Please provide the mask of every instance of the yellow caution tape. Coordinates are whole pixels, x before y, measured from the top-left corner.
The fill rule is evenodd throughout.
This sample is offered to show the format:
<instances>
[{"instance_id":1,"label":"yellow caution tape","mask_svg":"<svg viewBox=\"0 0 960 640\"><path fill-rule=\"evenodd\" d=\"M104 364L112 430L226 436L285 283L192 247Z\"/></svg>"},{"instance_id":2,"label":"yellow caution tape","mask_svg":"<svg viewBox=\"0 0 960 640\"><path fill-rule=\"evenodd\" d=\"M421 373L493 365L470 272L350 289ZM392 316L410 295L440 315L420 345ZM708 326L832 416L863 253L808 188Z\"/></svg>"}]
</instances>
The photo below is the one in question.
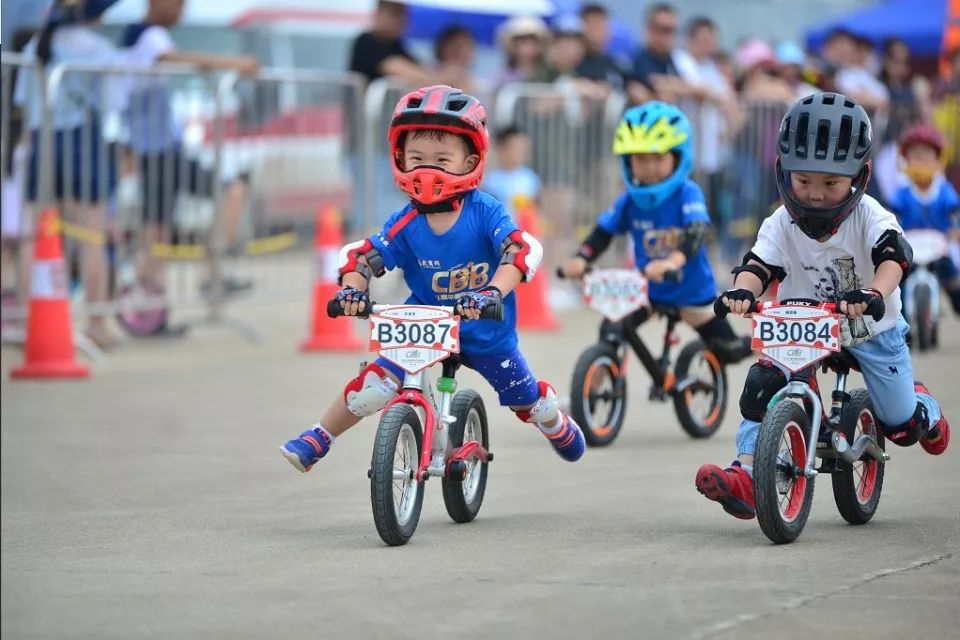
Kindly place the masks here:
<instances>
[{"instance_id":1,"label":"yellow caution tape","mask_svg":"<svg viewBox=\"0 0 960 640\"><path fill-rule=\"evenodd\" d=\"M174 245L155 243L152 247L152 254L154 257L177 260L199 260L206 257L207 250L205 245Z\"/></svg>"},{"instance_id":2,"label":"yellow caution tape","mask_svg":"<svg viewBox=\"0 0 960 640\"><path fill-rule=\"evenodd\" d=\"M58 217L54 227L54 232L62 232L65 236L73 238L81 242L101 246L106 242L106 235L103 231L69 223Z\"/></svg>"},{"instance_id":3,"label":"yellow caution tape","mask_svg":"<svg viewBox=\"0 0 960 640\"><path fill-rule=\"evenodd\" d=\"M290 232L289 232L249 241L246 245L246 253L253 255L260 255L282 251L295 245L297 241L296 233Z\"/></svg>"}]
</instances>

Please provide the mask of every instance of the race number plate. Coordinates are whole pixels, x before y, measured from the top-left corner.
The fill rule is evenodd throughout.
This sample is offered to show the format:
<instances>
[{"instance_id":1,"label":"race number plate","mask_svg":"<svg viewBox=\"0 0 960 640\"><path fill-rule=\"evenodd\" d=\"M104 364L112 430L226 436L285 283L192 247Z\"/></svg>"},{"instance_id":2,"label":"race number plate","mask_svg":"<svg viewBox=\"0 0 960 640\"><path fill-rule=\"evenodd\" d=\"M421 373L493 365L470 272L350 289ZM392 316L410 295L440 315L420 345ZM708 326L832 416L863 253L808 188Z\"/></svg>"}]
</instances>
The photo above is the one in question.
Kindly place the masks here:
<instances>
[{"instance_id":1,"label":"race number plate","mask_svg":"<svg viewBox=\"0 0 960 640\"><path fill-rule=\"evenodd\" d=\"M804 368L840 350L840 316L820 308L788 305L769 307L753 315L752 349L761 351L766 357L779 363L794 372Z\"/></svg>"},{"instance_id":2,"label":"race number plate","mask_svg":"<svg viewBox=\"0 0 960 640\"><path fill-rule=\"evenodd\" d=\"M648 296L648 284L646 278L636 270L628 269L598 269L585 274L583 281L584 298L588 305L608 319L616 322L649 303Z\"/></svg>"},{"instance_id":3,"label":"race number plate","mask_svg":"<svg viewBox=\"0 0 960 640\"><path fill-rule=\"evenodd\" d=\"M459 336L459 317L454 314L452 308L414 305L395 305L370 316L370 350L378 352L381 356L413 374L444 359L451 353L458 353L460 349Z\"/></svg>"}]
</instances>

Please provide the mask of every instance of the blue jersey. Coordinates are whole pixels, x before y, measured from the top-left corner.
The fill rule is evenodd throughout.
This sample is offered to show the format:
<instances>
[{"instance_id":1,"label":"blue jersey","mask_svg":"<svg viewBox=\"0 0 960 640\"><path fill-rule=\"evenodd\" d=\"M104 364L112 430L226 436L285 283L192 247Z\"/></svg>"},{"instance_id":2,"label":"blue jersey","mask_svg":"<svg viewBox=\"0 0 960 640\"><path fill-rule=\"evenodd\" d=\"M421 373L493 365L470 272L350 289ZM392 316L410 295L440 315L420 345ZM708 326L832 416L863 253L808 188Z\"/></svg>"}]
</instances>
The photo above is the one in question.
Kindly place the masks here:
<instances>
[{"instance_id":1,"label":"blue jersey","mask_svg":"<svg viewBox=\"0 0 960 640\"><path fill-rule=\"evenodd\" d=\"M934 229L947 233L958 224L956 218L960 212L960 200L954 188L941 175L935 184L936 192L923 200L912 186L908 184L900 187L896 192L890 204L904 230L917 229Z\"/></svg>"},{"instance_id":2,"label":"blue jersey","mask_svg":"<svg viewBox=\"0 0 960 640\"><path fill-rule=\"evenodd\" d=\"M665 258L674 250L680 250L686 227L695 222L710 223L702 191L695 182L688 180L677 191L655 209L640 209L627 193L622 194L598 219L597 225L612 235L631 233L634 245L636 267L642 271L650 260ZM686 264L682 270L682 280L678 282L649 283L649 295L651 301L672 306L691 306L709 303L717 294L717 288L707 256L706 247L702 246L694 255L688 257Z\"/></svg>"},{"instance_id":3,"label":"blue jersey","mask_svg":"<svg viewBox=\"0 0 960 640\"><path fill-rule=\"evenodd\" d=\"M434 234L427 221L427 215L421 214L408 205L393 214L386 223L381 232L370 239L382 256L387 269L402 268L406 282L412 293L407 302L413 304L453 306L458 298L468 291L476 291L489 284L500 263L502 244L517 227L510 219L501 203L488 194L474 189L465 196L458 220L443 234ZM461 322L461 350L468 354L506 353L517 347L515 296L511 293L504 298L504 317L502 322L482 320Z\"/></svg>"}]
</instances>

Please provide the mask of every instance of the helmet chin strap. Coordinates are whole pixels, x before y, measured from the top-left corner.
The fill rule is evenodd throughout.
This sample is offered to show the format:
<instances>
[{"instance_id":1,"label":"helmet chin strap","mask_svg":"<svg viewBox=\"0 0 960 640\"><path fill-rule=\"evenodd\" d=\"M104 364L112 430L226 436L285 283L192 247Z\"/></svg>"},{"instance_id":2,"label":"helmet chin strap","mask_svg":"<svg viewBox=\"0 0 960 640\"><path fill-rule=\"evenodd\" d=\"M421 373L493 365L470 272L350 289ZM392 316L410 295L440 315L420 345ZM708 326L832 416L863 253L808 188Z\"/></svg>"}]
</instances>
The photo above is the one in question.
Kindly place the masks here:
<instances>
[{"instance_id":1,"label":"helmet chin strap","mask_svg":"<svg viewBox=\"0 0 960 640\"><path fill-rule=\"evenodd\" d=\"M464 194L458 194L458 195L430 204L423 203L415 199L411 198L411 202L419 213L424 214L447 212L456 212L461 209L464 198Z\"/></svg>"}]
</instances>

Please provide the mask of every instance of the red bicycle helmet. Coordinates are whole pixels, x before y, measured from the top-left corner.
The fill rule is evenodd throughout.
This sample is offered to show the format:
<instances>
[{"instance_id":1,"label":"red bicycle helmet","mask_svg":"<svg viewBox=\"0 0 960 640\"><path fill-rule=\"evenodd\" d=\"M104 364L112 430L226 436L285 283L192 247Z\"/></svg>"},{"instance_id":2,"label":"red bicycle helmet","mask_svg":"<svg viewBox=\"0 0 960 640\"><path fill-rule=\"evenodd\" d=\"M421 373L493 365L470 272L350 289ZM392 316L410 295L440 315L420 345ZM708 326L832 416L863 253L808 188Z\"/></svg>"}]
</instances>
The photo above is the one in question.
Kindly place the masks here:
<instances>
[{"instance_id":1,"label":"red bicycle helmet","mask_svg":"<svg viewBox=\"0 0 960 640\"><path fill-rule=\"evenodd\" d=\"M946 147L946 141L944 136L934 126L924 123L919 123L910 127L902 133L898 141L899 153L903 156L912 145L923 144L935 149L938 156L942 156Z\"/></svg>"},{"instance_id":2,"label":"red bicycle helmet","mask_svg":"<svg viewBox=\"0 0 960 640\"><path fill-rule=\"evenodd\" d=\"M393 161L393 171L396 185L411 197L413 204L423 213L443 210L451 205L457 206L465 192L478 188L482 179L489 139L486 127L486 111L478 99L448 85L434 85L415 90L402 97L395 108L388 131L388 140ZM408 171L404 169L402 142L406 133L419 130L440 130L467 137L479 159L476 167L468 173L460 175L452 174L432 166L421 166Z\"/></svg>"}]
</instances>

